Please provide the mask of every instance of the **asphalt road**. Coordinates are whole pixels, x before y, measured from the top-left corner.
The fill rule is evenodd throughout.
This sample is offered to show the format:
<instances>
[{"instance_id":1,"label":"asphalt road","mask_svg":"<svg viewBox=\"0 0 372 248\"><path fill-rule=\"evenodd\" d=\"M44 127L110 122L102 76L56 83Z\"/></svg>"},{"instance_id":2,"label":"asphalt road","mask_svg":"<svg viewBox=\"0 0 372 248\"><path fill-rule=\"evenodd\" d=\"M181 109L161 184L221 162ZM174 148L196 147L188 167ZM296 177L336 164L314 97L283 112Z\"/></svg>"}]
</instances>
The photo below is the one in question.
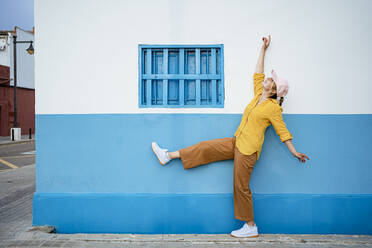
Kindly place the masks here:
<instances>
[{"instance_id":1,"label":"asphalt road","mask_svg":"<svg viewBox=\"0 0 372 248\"><path fill-rule=\"evenodd\" d=\"M35 143L33 140L32 142L22 143L17 144L17 143L5 145L1 145L0 148L0 173L6 170L13 169L33 164L35 164Z\"/></svg>"},{"instance_id":2,"label":"asphalt road","mask_svg":"<svg viewBox=\"0 0 372 248\"><path fill-rule=\"evenodd\" d=\"M35 191L35 141L24 143L17 143L2 145L0 147L0 242L5 239L14 238L16 234L27 230L32 224L32 202L33 194Z\"/></svg>"},{"instance_id":3,"label":"asphalt road","mask_svg":"<svg viewBox=\"0 0 372 248\"><path fill-rule=\"evenodd\" d=\"M23 166L15 169L10 169L0 172L0 245L3 239L11 239L15 237L17 233L23 232L32 226L32 200L35 189L35 164L27 166Z\"/></svg>"}]
</instances>

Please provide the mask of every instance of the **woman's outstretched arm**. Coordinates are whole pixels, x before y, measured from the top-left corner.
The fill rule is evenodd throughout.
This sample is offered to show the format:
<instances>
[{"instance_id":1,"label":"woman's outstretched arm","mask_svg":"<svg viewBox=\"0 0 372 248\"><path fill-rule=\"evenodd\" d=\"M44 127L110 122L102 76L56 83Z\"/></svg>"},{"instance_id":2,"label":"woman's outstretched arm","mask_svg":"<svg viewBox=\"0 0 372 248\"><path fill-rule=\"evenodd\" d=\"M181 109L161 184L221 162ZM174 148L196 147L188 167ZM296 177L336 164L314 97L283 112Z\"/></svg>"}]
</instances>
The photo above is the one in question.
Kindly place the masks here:
<instances>
[{"instance_id":1,"label":"woman's outstretched arm","mask_svg":"<svg viewBox=\"0 0 372 248\"><path fill-rule=\"evenodd\" d=\"M255 73L264 73L264 59L266 50L269 45L271 40L271 36L269 34L268 38L264 37L262 38L263 40L263 44L260 50L260 52L256 66Z\"/></svg>"},{"instance_id":2,"label":"woman's outstretched arm","mask_svg":"<svg viewBox=\"0 0 372 248\"><path fill-rule=\"evenodd\" d=\"M306 163L306 157L309 161L309 157L306 155L302 153L297 152L291 140L288 140L284 141L284 142L294 157L298 158L299 161L304 163L305 161Z\"/></svg>"},{"instance_id":3,"label":"woman's outstretched arm","mask_svg":"<svg viewBox=\"0 0 372 248\"><path fill-rule=\"evenodd\" d=\"M268 118L270 122L273 126L277 134L280 138L283 143L285 143L288 149L292 154L294 157L298 158L300 162L306 162L306 157L309 161L309 157L302 153L297 152L293 144L292 143L293 136L292 135L287 128L282 116L282 112L281 114L282 109L279 107L275 107L277 108L273 108L271 112L269 113Z\"/></svg>"}]
</instances>

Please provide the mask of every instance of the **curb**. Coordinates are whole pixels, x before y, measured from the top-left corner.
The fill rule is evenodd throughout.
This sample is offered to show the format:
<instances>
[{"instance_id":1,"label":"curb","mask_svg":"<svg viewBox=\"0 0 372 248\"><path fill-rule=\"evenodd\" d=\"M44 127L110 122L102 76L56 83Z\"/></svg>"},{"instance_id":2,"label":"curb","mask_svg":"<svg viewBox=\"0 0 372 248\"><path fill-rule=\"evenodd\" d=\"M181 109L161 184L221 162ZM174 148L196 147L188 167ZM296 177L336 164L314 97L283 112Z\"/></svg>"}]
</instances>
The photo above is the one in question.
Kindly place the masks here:
<instances>
[{"instance_id":1,"label":"curb","mask_svg":"<svg viewBox=\"0 0 372 248\"><path fill-rule=\"evenodd\" d=\"M35 141L35 139L31 139L27 140L13 141L11 141L4 143L0 143L0 147L3 146L11 145L15 144L30 143Z\"/></svg>"}]
</instances>

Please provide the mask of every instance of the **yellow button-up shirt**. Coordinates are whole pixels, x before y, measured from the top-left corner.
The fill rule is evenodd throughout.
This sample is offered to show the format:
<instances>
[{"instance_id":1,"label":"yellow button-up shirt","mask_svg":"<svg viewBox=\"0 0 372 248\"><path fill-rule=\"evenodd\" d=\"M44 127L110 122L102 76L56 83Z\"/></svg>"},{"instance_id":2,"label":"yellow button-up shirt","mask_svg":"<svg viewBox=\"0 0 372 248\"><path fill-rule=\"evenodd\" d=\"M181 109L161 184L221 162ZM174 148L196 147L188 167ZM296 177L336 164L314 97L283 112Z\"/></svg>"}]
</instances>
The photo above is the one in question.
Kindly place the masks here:
<instances>
[{"instance_id":1,"label":"yellow button-up shirt","mask_svg":"<svg viewBox=\"0 0 372 248\"><path fill-rule=\"evenodd\" d=\"M279 104L276 99L269 98L257 105L258 102L262 94L263 90L262 82L264 81L265 75L262 73L254 73L253 77L254 89L254 98L246 107L240 124L234 135L236 138L236 146L240 152L246 155L250 155L257 151L257 159L259 158L264 140L265 129L271 124L272 124L278 136L280 136L281 142L294 138L293 137L286 127L282 117L282 108Z\"/></svg>"}]
</instances>

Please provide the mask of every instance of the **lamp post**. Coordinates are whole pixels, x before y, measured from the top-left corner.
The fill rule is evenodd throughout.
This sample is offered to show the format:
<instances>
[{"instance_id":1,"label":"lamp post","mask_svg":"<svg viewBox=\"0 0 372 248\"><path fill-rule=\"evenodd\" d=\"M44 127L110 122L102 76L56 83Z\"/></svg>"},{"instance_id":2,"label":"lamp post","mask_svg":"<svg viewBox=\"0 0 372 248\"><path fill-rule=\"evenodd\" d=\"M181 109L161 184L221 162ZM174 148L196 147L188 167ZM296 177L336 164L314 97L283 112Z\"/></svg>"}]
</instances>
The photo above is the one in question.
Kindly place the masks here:
<instances>
[{"instance_id":1,"label":"lamp post","mask_svg":"<svg viewBox=\"0 0 372 248\"><path fill-rule=\"evenodd\" d=\"M34 54L34 49L32 45L33 41L17 41L17 36L15 35L13 36L13 40L14 48L13 46L14 58L14 123L13 127L16 128L18 127L17 114L17 70L16 66L17 62L16 51L16 47L17 43L30 43L30 45L27 51L30 55Z\"/></svg>"}]
</instances>

